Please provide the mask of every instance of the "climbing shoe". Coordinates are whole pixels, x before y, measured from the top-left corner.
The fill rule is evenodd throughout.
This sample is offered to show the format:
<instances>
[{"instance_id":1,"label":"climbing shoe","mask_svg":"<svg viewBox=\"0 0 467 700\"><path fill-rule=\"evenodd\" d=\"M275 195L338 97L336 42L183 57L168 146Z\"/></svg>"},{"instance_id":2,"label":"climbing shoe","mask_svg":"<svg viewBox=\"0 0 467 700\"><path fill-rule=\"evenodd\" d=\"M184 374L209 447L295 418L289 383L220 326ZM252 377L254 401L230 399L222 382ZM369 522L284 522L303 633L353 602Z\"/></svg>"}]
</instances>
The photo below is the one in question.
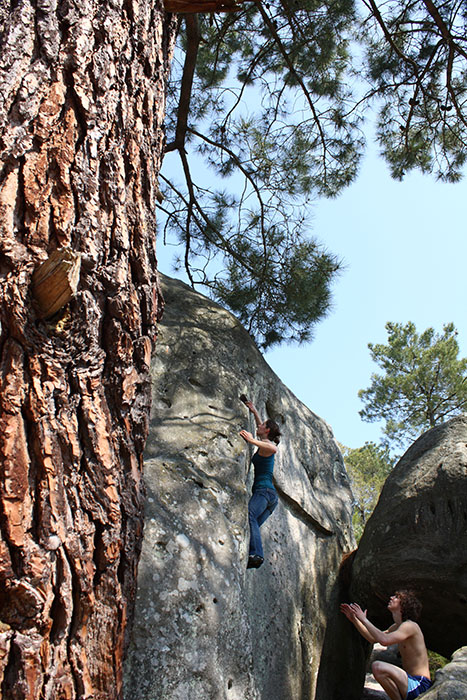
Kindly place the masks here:
<instances>
[{"instance_id":1,"label":"climbing shoe","mask_svg":"<svg viewBox=\"0 0 467 700\"><path fill-rule=\"evenodd\" d=\"M256 555L252 555L254 556L249 556L247 567L247 569L254 568L258 568L262 565L264 560L263 557Z\"/></svg>"}]
</instances>

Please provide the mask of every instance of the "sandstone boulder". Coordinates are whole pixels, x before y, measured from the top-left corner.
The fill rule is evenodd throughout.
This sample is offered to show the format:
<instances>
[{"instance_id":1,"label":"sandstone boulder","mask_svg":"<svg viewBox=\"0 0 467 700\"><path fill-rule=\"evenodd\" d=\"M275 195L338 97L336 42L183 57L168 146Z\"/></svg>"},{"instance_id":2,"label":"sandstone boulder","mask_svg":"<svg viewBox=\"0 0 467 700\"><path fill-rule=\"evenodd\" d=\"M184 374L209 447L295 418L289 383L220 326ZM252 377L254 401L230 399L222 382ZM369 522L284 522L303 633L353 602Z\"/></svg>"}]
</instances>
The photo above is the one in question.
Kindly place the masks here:
<instances>
[{"instance_id":1,"label":"sandstone boulder","mask_svg":"<svg viewBox=\"0 0 467 700\"><path fill-rule=\"evenodd\" d=\"M132 643L126 666L125 691L126 700L297 700L313 698L325 631L329 618L336 615L335 578L343 554L354 546L351 530L351 494L341 455L329 427L298 400L275 375L238 321L229 313L180 282L162 277L166 307L153 364L153 407L145 466L147 501L144 543L139 569L138 592ZM262 415L279 421L283 434L275 469L279 499L277 510L262 528L266 560L259 570L246 570L248 540L247 505L252 478L249 448L238 435L241 428L255 428L238 396L244 392L254 401Z\"/></svg>"},{"instance_id":2,"label":"sandstone boulder","mask_svg":"<svg viewBox=\"0 0 467 700\"><path fill-rule=\"evenodd\" d=\"M351 597L368 608L369 616L378 626L385 628L391 622L386 607L388 597L395 589L411 587L417 591L424 606L420 622L429 648L448 657L467 641L467 417L462 415L432 429L420 437L400 460L386 482L375 510L366 527L353 563Z\"/></svg>"},{"instance_id":3,"label":"sandstone boulder","mask_svg":"<svg viewBox=\"0 0 467 700\"><path fill-rule=\"evenodd\" d=\"M431 689L422 695L423 700L467 700L467 645L454 653L450 662L443 668L436 672L435 683Z\"/></svg>"}]
</instances>

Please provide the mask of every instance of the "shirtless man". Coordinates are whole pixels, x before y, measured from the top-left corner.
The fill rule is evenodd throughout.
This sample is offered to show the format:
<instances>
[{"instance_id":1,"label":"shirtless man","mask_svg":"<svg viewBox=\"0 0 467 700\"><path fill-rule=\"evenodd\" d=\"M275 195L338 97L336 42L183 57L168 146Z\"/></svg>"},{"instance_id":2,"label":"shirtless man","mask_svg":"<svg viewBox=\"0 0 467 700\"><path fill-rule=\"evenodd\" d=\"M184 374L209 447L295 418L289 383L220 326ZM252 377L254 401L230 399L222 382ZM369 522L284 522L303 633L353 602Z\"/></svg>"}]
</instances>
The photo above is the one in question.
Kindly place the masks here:
<instances>
[{"instance_id":1,"label":"shirtless man","mask_svg":"<svg viewBox=\"0 0 467 700\"><path fill-rule=\"evenodd\" d=\"M373 644L377 642L384 646L398 644L401 656L403 669L387 662L375 661L372 665L372 671L375 678L383 688L391 700L413 700L431 687L430 673L427 652L422 631L415 620L418 619L421 609L421 604L411 591L400 590L391 597L387 606L393 617L393 624L385 631L381 631L368 620L366 613L358 604L341 604L340 609L353 624L362 636Z\"/></svg>"}]
</instances>

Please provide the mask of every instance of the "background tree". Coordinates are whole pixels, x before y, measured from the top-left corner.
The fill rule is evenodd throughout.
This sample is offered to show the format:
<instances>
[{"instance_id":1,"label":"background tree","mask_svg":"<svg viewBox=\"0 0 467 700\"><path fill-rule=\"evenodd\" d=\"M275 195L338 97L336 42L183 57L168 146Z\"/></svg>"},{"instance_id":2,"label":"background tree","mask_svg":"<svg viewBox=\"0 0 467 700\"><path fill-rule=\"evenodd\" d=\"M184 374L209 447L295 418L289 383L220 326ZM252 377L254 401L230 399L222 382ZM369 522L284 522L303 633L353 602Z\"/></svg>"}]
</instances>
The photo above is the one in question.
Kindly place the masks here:
<instances>
[{"instance_id":1,"label":"background tree","mask_svg":"<svg viewBox=\"0 0 467 700\"><path fill-rule=\"evenodd\" d=\"M388 344L368 345L373 361L383 370L382 374L372 374L370 387L358 393L365 405L360 414L364 421L385 421L384 432L389 442L396 446L404 446L424 431L463 411L467 405L467 358L458 359L459 347L456 339L457 331L452 323L444 325L442 334L436 334L432 327L418 334L414 324L410 322L406 324L387 323Z\"/></svg>"},{"instance_id":2,"label":"background tree","mask_svg":"<svg viewBox=\"0 0 467 700\"><path fill-rule=\"evenodd\" d=\"M466 4L458 0L436 3L431 0L352 1L276 0L265 2L244 2L239 12L222 16L187 18L180 34L180 42L169 88L166 152L179 154L181 185L176 180L172 155L167 157L161 188L165 196L166 231L172 231L183 250L180 259L193 285L202 284L213 297L236 313L262 347L285 340L309 341L314 324L322 318L330 302L330 289L340 261L310 237L310 203L315 196L334 196L355 179L364 146L364 115L377 113L377 137L394 177L400 178L413 167L451 181L459 180L465 162L467 143L467 67Z\"/></svg>"},{"instance_id":3,"label":"background tree","mask_svg":"<svg viewBox=\"0 0 467 700\"><path fill-rule=\"evenodd\" d=\"M162 306L157 287L154 210L163 139L164 94L175 29L174 21L157 3L96 0L21 2L0 2L0 267L0 696L12 700L115 699L121 697L122 662L127 624L131 614L142 528L142 464L150 404L149 370L152 344ZM44 262L52 275L45 286L48 295L63 283L64 272L71 266L76 293L72 301L49 318L39 291ZM58 250L64 259L53 274Z\"/></svg>"},{"instance_id":4,"label":"background tree","mask_svg":"<svg viewBox=\"0 0 467 700\"><path fill-rule=\"evenodd\" d=\"M341 448L346 468L350 478L354 499L353 526L355 536L358 543L362 535L365 525L376 505L382 488L386 479L394 465L394 460L391 456L387 445L378 445L372 442L367 442L363 447L352 449L342 446Z\"/></svg>"}]
</instances>

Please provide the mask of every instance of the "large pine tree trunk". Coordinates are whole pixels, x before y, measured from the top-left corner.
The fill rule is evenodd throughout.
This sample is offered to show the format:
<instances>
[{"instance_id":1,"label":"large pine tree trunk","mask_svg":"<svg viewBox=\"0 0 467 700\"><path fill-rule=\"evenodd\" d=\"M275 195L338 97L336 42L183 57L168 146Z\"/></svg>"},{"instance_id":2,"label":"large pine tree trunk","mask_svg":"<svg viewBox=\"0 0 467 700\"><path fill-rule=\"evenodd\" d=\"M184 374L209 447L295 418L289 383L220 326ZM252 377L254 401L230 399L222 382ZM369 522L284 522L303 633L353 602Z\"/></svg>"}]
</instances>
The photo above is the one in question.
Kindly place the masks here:
<instances>
[{"instance_id":1,"label":"large pine tree trunk","mask_svg":"<svg viewBox=\"0 0 467 700\"><path fill-rule=\"evenodd\" d=\"M0 685L3 699L119 699L126 625L131 613L142 527L142 454L146 438L150 398L148 372L157 316L161 309L156 273L154 210L163 138L164 93L176 24L154 0L0 0L0 224L1 244L0 389ZM71 301L48 319L47 303L40 296L36 269L57 250L66 248L78 287ZM54 293L55 278L51 276L43 286L47 294Z\"/></svg>"}]
</instances>

